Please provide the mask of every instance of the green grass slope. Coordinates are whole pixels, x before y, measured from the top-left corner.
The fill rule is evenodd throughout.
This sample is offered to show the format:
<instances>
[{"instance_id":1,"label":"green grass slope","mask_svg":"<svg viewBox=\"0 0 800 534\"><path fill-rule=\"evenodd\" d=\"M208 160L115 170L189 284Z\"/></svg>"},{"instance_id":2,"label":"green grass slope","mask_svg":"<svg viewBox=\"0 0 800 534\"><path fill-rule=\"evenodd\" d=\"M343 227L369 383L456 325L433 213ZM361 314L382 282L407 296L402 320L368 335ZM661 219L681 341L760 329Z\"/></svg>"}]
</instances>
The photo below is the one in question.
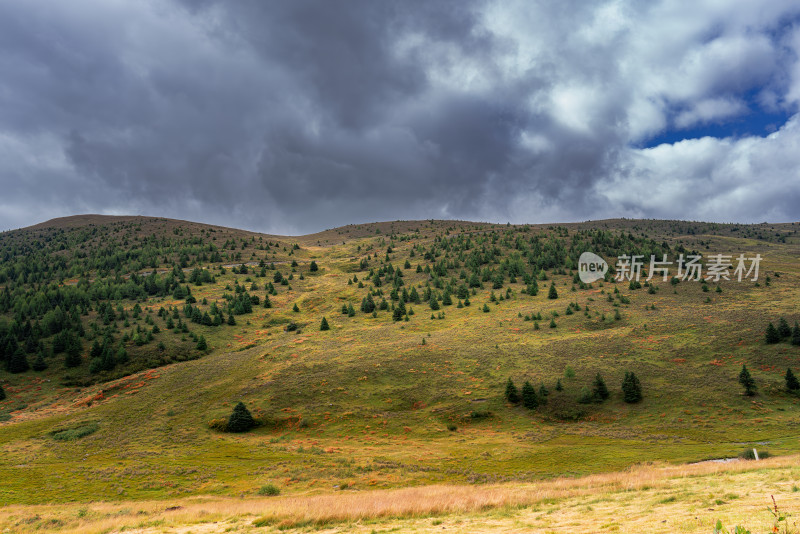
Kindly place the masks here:
<instances>
[{"instance_id":1,"label":"green grass slope","mask_svg":"<svg viewBox=\"0 0 800 534\"><path fill-rule=\"evenodd\" d=\"M800 348L785 341L767 346L763 335L768 322L798 321L800 239L795 224L742 226L666 221L604 221L555 226L512 226L452 221L414 221L352 226L303 237L279 237L163 219L100 219L71 224L61 221L0 235L0 291L6 294L3 324L32 364L41 351L47 370L0 374L6 398L0 402L0 504L172 498L199 494L252 495L269 483L288 494L431 484L523 481L610 471L649 461L686 462L734 455L752 445L778 455L798 451L800 398L785 390L783 376L788 366L800 373ZM617 254L644 253L762 254L760 282L723 281L719 284L657 282L638 289L606 280L584 287L574 281L577 255L591 249L613 262ZM81 365L66 369L64 355L51 348L58 334L44 327L46 314L69 288L81 288L69 328L81 342ZM507 403L503 394L507 379L548 388L547 404L533 410ZM241 400L263 424L245 435L219 432L208 423L226 417ZM193 322L175 288L189 285L196 309L211 315L215 305L225 322L217 326ZM128 353L109 370L91 368L94 341ZM604 403L579 404L578 397L599 372L612 394ZM642 383L643 402L625 404L620 383L631 370ZM745 363L757 382L758 395L745 397L736 377ZM422 297L395 318L393 311L412 288ZM259 298L248 313L234 308L242 294ZM189 280L194 270L206 270L214 280L198 284ZM475 275L480 285L467 289L468 307L457 294ZM360 311L368 292L378 307L374 314ZM150 341L137 345L135 335L153 331ZM559 298L547 298L551 282ZM539 294L528 294L535 278ZM324 316L331 330L319 331ZM196 348L201 335L208 349Z\"/></svg>"}]
</instances>

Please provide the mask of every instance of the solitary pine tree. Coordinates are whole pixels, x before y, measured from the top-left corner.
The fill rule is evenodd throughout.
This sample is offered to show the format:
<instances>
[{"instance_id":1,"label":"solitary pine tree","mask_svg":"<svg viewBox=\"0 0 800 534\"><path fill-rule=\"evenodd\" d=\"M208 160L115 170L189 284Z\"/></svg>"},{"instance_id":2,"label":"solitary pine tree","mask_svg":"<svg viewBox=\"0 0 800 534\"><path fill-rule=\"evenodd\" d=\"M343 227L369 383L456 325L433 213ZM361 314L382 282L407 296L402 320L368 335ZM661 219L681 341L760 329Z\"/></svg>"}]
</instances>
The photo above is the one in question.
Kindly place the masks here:
<instances>
[{"instance_id":1,"label":"solitary pine tree","mask_svg":"<svg viewBox=\"0 0 800 534\"><path fill-rule=\"evenodd\" d=\"M251 414L241 400L235 407L228 421L227 428L228 432L245 432L255 427L256 423Z\"/></svg>"},{"instance_id":2,"label":"solitary pine tree","mask_svg":"<svg viewBox=\"0 0 800 534\"><path fill-rule=\"evenodd\" d=\"M562 392L563 388L560 378L558 378L555 386L555 390L560 392L561 390Z\"/></svg>"},{"instance_id":3,"label":"solitary pine tree","mask_svg":"<svg viewBox=\"0 0 800 534\"><path fill-rule=\"evenodd\" d=\"M791 368L787 368L787 371L785 376L785 380L787 389L791 392L795 392L800 390L800 383L792 371Z\"/></svg>"},{"instance_id":4,"label":"solitary pine tree","mask_svg":"<svg viewBox=\"0 0 800 534\"><path fill-rule=\"evenodd\" d=\"M197 350L203 351L207 350L207 343L205 338L201 335L198 340L197 345Z\"/></svg>"},{"instance_id":5,"label":"solitary pine tree","mask_svg":"<svg viewBox=\"0 0 800 534\"><path fill-rule=\"evenodd\" d=\"M317 272L318 270L318 266L314 260L312 260L309 268L310 272Z\"/></svg>"},{"instance_id":6,"label":"solitary pine tree","mask_svg":"<svg viewBox=\"0 0 800 534\"><path fill-rule=\"evenodd\" d=\"M788 323L785 318L781 317L779 320L779 324L777 328L779 334L782 339L790 337L792 333L791 329Z\"/></svg>"},{"instance_id":7,"label":"solitary pine tree","mask_svg":"<svg viewBox=\"0 0 800 534\"><path fill-rule=\"evenodd\" d=\"M293 312L299 312L300 310L297 304L295 303L293 306Z\"/></svg>"},{"instance_id":8,"label":"solitary pine tree","mask_svg":"<svg viewBox=\"0 0 800 534\"><path fill-rule=\"evenodd\" d=\"M325 331L330 330L330 327L327 321L327 319L323 316L320 326L320 331Z\"/></svg>"},{"instance_id":9,"label":"solitary pine tree","mask_svg":"<svg viewBox=\"0 0 800 534\"><path fill-rule=\"evenodd\" d=\"M774 325L770 322L766 330L765 336L765 340L767 344L775 344L781 342L781 337Z\"/></svg>"},{"instance_id":10,"label":"solitary pine tree","mask_svg":"<svg viewBox=\"0 0 800 534\"><path fill-rule=\"evenodd\" d=\"M626 372L622 385L622 389L624 394L624 401L627 403L635 403L641 401L642 397L640 382L633 372Z\"/></svg>"},{"instance_id":11,"label":"solitary pine tree","mask_svg":"<svg viewBox=\"0 0 800 534\"><path fill-rule=\"evenodd\" d=\"M756 391L756 384L754 380L744 364L743 363L742 369L739 375L739 381L741 385L745 388L745 393L747 396L751 396L755 395Z\"/></svg>"},{"instance_id":12,"label":"solitary pine tree","mask_svg":"<svg viewBox=\"0 0 800 534\"><path fill-rule=\"evenodd\" d=\"M551 282L551 285L548 294L548 298L551 299L557 299L558 295L554 282Z\"/></svg>"},{"instance_id":13,"label":"solitary pine tree","mask_svg":"<svg viewBox=\"0 0 800 534\"><path fill-rule=\"evenodd\" d=\"M532 410L537 408L539 404L539 400L536 393L535 389L529 381L525 381L525 382L522 388L522 402L525 407Z\"/></svg>"},{"instance_id":14,"label":"solitary pine tree","mask_svg":"<svg viewBox=\"0 0 800 534\"><path fill-rule=\"evenodd\" d=\"M510 377L507 382L505 392L505 399L513 404L517 404L520 402L520 398L518 390Z\"/></svg>"},{"instance_id":15,"label":"solitary pine tree","mask_svg":"<svg viewBox=\"0 0 800 534\"><path fill-rule=\"evenodd\" d=\"M601 402L609 398L610 394L602 376L598 372L593 383L593 396L597 402Z\"/></svg>"}]
</instances>

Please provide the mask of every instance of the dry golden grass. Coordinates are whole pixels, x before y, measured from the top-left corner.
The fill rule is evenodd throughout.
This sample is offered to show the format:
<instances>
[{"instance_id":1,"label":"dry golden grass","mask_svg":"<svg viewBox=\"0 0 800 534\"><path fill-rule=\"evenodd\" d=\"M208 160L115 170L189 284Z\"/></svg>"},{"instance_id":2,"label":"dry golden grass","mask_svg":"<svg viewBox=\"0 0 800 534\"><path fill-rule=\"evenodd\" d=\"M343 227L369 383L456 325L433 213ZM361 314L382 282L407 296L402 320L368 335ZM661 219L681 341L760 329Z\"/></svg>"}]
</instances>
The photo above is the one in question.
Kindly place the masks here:
<instances>
[{"instance_id":1,"label":"dry golden grass","mask_svg":"<svg viewBox=\"0 0 800 534\"><path fill-rule=\"evenodd\" d=\"M134 532L140 533L177 532L273 531L297 528L327 531L371 531L379 527L421 532L453 527L462 532L516 531L545 532L645 532L709 532L718 518L730 527L739 522L754 532L770 532L772 521L767 509L773 494L784 512L800 509L800 493L796 485L800 471L800 456L769 458L758 462L705 463L686 465L639 465L626 471L575 478L561 478L537 483L472 486L447 485L371 491L342 491L332 494L241 499L201 497L161 501L25 506L10 506L0 510L0 531L9 532L57 531L67 533ZM790 518L790 532L797 532L794 518Z\"/></svg>"}]
</instances>

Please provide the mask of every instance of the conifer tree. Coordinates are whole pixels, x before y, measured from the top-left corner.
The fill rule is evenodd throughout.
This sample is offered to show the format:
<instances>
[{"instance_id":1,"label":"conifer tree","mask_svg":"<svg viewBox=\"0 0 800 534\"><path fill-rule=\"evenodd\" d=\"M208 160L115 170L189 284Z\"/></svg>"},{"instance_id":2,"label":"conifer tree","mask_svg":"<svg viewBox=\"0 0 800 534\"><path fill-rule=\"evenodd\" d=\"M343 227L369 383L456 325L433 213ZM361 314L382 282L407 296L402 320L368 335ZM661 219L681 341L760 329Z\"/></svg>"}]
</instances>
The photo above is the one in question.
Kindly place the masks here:
<instances>
[{"instance_id":1,"label":"conifer tree","mask_svg":"<svg viewBox=\"0 0 800 534\"><path fill-rule=\"evenodd\" d=\"M792 333L791 329L788 323L784 317L779 318L779 324L777 328L779 334L782 339L789 338Z\"/></svg>"},{"instance_id":2,"label":"conifer tree","mask_svg":"<svg viewBox=\"0 0 800 534\"><path fill-rule=\"evenodd\" d=\"M72 368L80 366L82 362L81 354L82 348L79 339L73 335L68 334L66 342L66 346L65 367Z\"/></svg>"},{"instance_id":3,"label":"conifer tree","mask_svg":"<svg viewBox=\"0 0 800 534\"><path fill-rule=\"evenodd\" d=\"M551 285L548 294L548 298L551 299L557 299L558 297L558 293L555 286L554 282L551 282Z\"/></svg>"},{"instance_id":4,"label":"conifer tree","mask_svg":"<svg viewBox=\"0 0 800 534\"><path fill-rule=\"evenodd\" d=\"M775 344L781 342L781 337L774 325L770 322L766 330L765 336L765 340L767 344Z\"/></svg>"},{"instance_id":5,"label":"conifer tree","mask_svg":"<svg viewBox=\"0 0 800 534\"><path fill-rule=\"evenodd\" d=\"M0 387L0 401L5 400L6 398L6 394L1 384Z\"/></svg>"},{"instance_id":6,"label":"conifer tree","mask_svg":"<svg viewBox=\"0 0 800 534\"><path fill-rule=\"evenodd\" d=\"M627 403L635 403L641 401L642 397L640 382L633 372L626 372L622 385L622 389L624 394L624 401Z\"/></svg>"},{"instance_id":7,"label":"conifer tree","mask_svg":"<svg viewBox=\"0 0 800 534\"><path fill-rule=\"evenodd\" d=\"M312 260L309 267L310 272L316 272L318 271L318 267L317 263L313 260Z\"/></svg>"},{"instance_id":8,"label":"conifer tree","mask_svg":"<svg viewBox=\"0 0 800 534\"><path fill-rule=\"evenodd\" d=\"M520 402L520 398L519 393L517 388L514 384L511 378L509 378L506 385L505 393L505 397L507 401L513 404L517 404Z\"/></svg>"},{"instance_id":9,"label":"conifer tree","mask_svg":"<svg viewBox=\"0 0 800 534\"><path fill-rule=\"evenodd\" d=\"M323 316L320 326L320 331L325 331L330 330L330 327L327 321L327 319Z\"/></svg>"},{"instance_id":10,"label":"conifer tree","mask_svg":"<svg viewBox=\"0 0 800 534\"><path fill-rule=\"evenodd\" d=\"M745 389L745 394L748 396L754 396L757 390L755 380L754 380L744 364L743 365L738 378L740 383Z\"/></svg>"},{"instance_id":11,"label":"conifer tree","mask_svg":"<svg viewBox=\"0 0 800 534\"><path fill-rule=\"evenodd\" d=\"M537 408L539 405L539 400L536 393L535 389L529 381L525 381L525 382L522 388L522 402L525 407L532 410Z\"/></svg>"},{"instance_id":12,"label":"conifer tree","mask_svg":"<svg viewBox=\"0 0 800 534\"><path fill-rule=\"evenodd\" d=\"M246 407L243 402L240 401L235 407L228 421L227 428L228 432L245 432L255 427L256 423L250 412Z\"/></svg>"},{"instance_id":13,"label":"conifer tree","mask_svg":"<svg viewBox=\"0 0 800 534\"><path fill-rule=\"evenodd\" d=\"M32 365L32 370L39 372L44 371L48 366L44 358L44 352L40 350L37 355L36 359Z\"/></svg>"},{"instance_id":14,"label":"conifer tree","mask_svg":"<svg viewBox=\"0 0 800 534\"><path fill-rule=\"evenodd\" d=\"M207 343L205 338L201 335L198 340L197 343L197 350L203 351L207 350Z\"/></svg>"},{"instance_id":15,"label":"conifer tree","mask_svg":"<svg viewBox=\"0 0 800 534\"><path fill-rule=\"evenodd\" d=\"M563 390L563 387L560 378L558 378L555 386L555 390L559 392Z\"/></svg>"},{"instance_id":16,"label":"conifer tree","mask_svg":"<svg viewBox=\"0 0 800 534\"><path fill-rule=\"evenodd\" d=\"M7 370L11 373L22 373L28 371L30 367L24 350L19 346L11 356L7 362Z\"/></svg>"},{"instance_id":17,"label":"conifer tree","mask_svg":"<svg viewBox=\"0 0 800 534\"><path fill-rule=\"evenodd\" d=\"M538 393L538 397L541 404L543 405L547 404L547 396L549 395L549 391L544 384L543 382L540 386Z\"/></svg>"},{"instance_id":18,"label":"conifer tree","mask_svg":"<svg viewBox=\"0 0 800 534\"><path fill-rule=\"evenodd\" d=\"M791 392L795 392L800 390L800 383L792 371L791 368L787 368L787 371L785 377L786 388Z\"/></svg>"},{"instance_id":19,"label":"conifer tree","mask_svg":"<svg viewBox=\"0 0 800 534\"><path fill-rule=\"evenodd\" d=\"M602 376L598 372L593 383L593 388L592 393L594 398L597 402L601 402L609 398L610 394Z\"/></svg>"}]
</instances>

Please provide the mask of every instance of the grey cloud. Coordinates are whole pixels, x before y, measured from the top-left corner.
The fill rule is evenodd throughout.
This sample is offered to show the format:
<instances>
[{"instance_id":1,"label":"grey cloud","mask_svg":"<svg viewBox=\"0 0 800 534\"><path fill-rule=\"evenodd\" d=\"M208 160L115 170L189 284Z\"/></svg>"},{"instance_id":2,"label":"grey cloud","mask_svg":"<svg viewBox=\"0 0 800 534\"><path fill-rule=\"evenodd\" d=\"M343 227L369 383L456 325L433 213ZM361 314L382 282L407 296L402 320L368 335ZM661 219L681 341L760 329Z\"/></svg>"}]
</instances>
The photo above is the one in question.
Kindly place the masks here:
<instances>
[{"instance_id":1,"label":"grey cloud","mask_svg":"<svg viewBox=\"0 0 800 534\"><path fill-rule=\"evenodd\" d=\"M784 18L798 11L789 1L755 16L746 5L723 11L703 5L683 16L665 4L508 3L436 1L177 1L158 4L80 0L56 5L42 0L16 0L0 4L0 176L0 229L32 224L43 218L87 211L162 215L277 232L307 232L342 224L374 220L443 217L542 222L548 217L577 221L597 216L631 215L697 218L699 207L674 197L661 205L645 194L655 180L684 184L663 169L675 169L675 176L721 176L731 153L768 165L777 142L741 143L729 151L700 143L661 151L655 167L653 153L631 147L642 133L676 123L708 122L743 110L708 104L739 99L744 91L762 90L778 109L786 109L797 83L782 74L798 56L784 50L794 42L775 32ZM800 212L784 198L768 197L782 206L772 214L797 218ZM783 158L769 179L800 169L800 161ZM739 199L750 213L763 207L767 194L754 192L758 199ZM799 135L794 128L784 128L783 138ZM761 16L749 29L744 20Z\"/></svg>"}]
</instances>

